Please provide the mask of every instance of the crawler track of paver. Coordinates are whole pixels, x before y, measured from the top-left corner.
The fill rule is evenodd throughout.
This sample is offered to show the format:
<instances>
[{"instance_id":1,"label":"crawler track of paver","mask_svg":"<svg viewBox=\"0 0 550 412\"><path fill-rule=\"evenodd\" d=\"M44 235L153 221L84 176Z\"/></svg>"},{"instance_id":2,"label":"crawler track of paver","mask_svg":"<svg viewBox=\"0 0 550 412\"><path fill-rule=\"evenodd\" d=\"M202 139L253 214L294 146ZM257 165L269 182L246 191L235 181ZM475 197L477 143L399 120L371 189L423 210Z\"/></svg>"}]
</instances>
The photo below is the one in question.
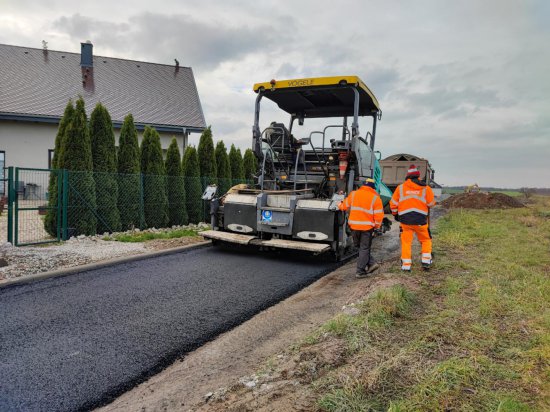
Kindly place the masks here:
<instances>
[{"instance_id":1,"label":"crawler track of paver","mask_svg":"<svg viewBox=\"0 0 550 412\"><path fill-rule=\"evenodd\" d=\"M103 404L159 371L179 357L304 287L337 266L317 257L260 254L241 250L237 252L208 247L185 252L98 269L69 276L0 289L0 410L39 410L50 411L87 410Z\"/></svg>"}]
</instances>

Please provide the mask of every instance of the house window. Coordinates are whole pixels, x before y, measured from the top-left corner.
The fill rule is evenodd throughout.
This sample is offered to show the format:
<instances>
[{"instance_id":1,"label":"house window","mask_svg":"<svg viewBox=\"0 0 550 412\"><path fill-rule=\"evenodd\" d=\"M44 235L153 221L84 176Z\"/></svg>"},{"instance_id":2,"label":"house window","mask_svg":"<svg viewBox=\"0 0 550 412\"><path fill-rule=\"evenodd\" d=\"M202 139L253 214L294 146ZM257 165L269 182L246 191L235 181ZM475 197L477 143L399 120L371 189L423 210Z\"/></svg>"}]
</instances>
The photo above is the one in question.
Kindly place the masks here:
<instances>
[{"instance_id":1,"label":"house window","mask_svg":"<svg viewBox=\"0 0 550 412\"><path fill-rule=\"evenodd\" d=\"M54 154L54 150L52 149L48 149L48 169L52 169L53 160Z\"/></svg>"}]
</instances>

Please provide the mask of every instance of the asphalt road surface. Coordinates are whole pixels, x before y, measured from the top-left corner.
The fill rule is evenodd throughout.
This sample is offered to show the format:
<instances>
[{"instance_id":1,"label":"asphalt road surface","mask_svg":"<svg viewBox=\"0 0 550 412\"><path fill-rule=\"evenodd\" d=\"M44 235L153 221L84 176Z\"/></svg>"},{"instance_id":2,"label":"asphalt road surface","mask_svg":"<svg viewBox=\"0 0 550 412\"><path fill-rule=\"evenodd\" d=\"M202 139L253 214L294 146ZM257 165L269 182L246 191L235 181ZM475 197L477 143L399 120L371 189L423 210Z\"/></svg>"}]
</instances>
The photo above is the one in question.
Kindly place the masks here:
<instances>
[{"instance_id":1,"label":"asphalt road surface","mask_svg":"<svg viewBox=\"0 0 550 412\"><path fill-rule=\"evenodd\" d=\"M28 284L0 289L0 410L51 411L87 410L104 404L162 369L181 356L311 283L337 266L318 258L296 257L289 259L282 255L236 252L206 247L180 253L133 262Z\"/></svg>"}]
</instances>

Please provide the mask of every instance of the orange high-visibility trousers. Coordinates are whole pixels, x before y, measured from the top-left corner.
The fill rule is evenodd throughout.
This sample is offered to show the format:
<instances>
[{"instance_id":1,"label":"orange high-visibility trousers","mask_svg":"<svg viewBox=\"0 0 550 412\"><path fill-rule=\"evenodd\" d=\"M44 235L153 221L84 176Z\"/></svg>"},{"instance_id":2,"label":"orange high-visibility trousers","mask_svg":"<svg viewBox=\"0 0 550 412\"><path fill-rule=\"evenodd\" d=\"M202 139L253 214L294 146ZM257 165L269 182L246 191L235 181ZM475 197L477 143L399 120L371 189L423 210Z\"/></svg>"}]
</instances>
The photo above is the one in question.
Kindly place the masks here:
<instances>
[{"instance_id":1,"label":"orange high-visibility trousers","mask_svg":"<svg viewBox=\"0 0 550 412\"><path fill-rule=\"evenodd\" d=\"M400 224L401 235L400 233L401 241L401 250L402 270L410 270L412 263L412 244L415 233L421 244L422 258L422 263L431 264L432 254L431 256L432 248L432 242L428 227L428 224L424 225L412 225Z\"/></svg>"}]
</instances>

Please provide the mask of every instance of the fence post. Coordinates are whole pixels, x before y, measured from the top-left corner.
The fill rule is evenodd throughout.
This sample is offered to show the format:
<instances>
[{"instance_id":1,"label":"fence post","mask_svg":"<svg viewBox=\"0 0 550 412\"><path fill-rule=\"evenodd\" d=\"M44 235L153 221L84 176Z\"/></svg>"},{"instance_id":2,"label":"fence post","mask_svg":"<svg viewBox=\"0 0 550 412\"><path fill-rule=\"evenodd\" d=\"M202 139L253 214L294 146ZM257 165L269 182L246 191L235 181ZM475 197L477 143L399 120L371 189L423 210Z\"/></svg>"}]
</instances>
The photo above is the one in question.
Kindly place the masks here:
<instances>
[{"instance_id":1,"label":"fence post","mask_svg":"<svg viewBox=\"0 0 550 412\"><path fill-rule=\"evenodd\" d=\"M68 170L63 168L62 173L62 178L63 182L62 187L63 192L62 199L62 213L61 213L63 221L62 226L62 238L65 242L68 238Z\"/></svg>"},{"instance_id":2,"label":"fence post","mask_svg":"<svg viewBox=\"0 0 550 412\"><path fill-rule=\"evenodd\" d=\"M145 228L144 203L144 183L143 181L144 177L143 173L140 173L140 228L141 230Z\"/></svg>"},{"instance_id":3,"label":"fence post","mask_svg":"<svg viewBox=\"0 0 550 412\"><path fill-rule=\"evenodd\" d=\"M56 219L56 224L57 228L56 232L58 241L62 240L63 236L62 235L62 224L61 220L63 215L63 172L62 170L55 170L57 177L57 186Z\"/></svg>"},{"instance_id":4,"label":"fence post","mask_svg":"<svg viewBox=\"0 0 550 412\"><path fill-rule=\"evenodd\" d=\"M13 212L14 192L13 194L14 186L14 166L10 166L8 169L8 218L7 231L8 229L7 237L7 241L13 244L13 223L14 219Z\"/></svg>"},{"instance_id":5,"label":"fence post","mask_svg":"<svg viewBox=\"0 0 550 412\"><path fill-rule=\"evenodd\" d=\"M13 238L14 242L13 245L16 246L18 245L18 243L19 215L18 201L17 197L18 195L17 193L17 189L19 185L19 168L15 167L15 177L14 181L15 183L16 191L14 199L14 204L15 208L14 213L15 213Z\"/></svg>"}]
</instances>

